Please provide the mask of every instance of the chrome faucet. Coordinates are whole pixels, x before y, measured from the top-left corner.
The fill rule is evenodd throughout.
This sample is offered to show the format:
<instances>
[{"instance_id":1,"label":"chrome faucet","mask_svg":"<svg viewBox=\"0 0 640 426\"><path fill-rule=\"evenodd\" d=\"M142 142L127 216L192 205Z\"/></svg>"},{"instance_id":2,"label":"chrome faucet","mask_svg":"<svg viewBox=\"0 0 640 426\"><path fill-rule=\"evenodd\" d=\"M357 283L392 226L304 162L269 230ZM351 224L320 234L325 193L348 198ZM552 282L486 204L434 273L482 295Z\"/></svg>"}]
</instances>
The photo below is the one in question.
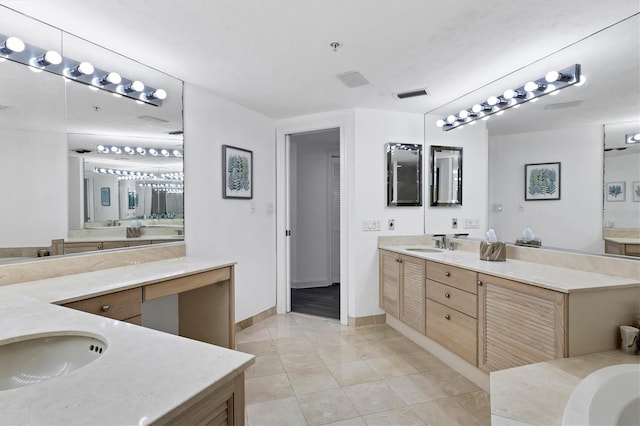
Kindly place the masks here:
<instances>
[{"instance_id":1,"label":"chrome faucet","mask_svg":"<svg viewBox=\"0 0 640 426\"><path fill-rule=\"evenodd\" d=\"M433 239L435 243L435 248L438 248L446 250L455 250L456 244L452 239L456 236L441 234L434 234Z\"/></svg>"}]
</instances>

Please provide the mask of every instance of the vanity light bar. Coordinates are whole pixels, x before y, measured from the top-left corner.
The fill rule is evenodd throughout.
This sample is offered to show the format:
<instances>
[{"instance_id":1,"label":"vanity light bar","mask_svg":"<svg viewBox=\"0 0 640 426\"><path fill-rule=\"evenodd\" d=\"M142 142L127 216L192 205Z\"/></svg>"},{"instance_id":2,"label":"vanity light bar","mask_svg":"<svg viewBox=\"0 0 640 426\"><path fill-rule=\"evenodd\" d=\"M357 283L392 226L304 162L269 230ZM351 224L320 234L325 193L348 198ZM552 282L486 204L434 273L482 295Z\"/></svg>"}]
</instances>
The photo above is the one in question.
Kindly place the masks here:
<instances>
[{"instance_id":1,"label":"vanity light bar","mask_svg":"<svg viewBox=\"0 0 640 426\"><path fill-rule=\"evenodd\" d=\"M183 181L184 179L184 173L182 172L175 172L173 173L162 173L160 177L168 180L178 180Z\"/></svg>"},{"instance_id":2,"label":"vanity light bar","mask_svg":"<svg viewBox=\"0 0 640 426\"><path fill-rule=\"evenodd\" d=\"M498 96L490 96L486 101L474 105L470 108L461 111L457 114L452 114L442 119L437 120L436 125L446 131L461 127L467 124L475 124L475 120L486 120L493 114L501 115L507 109L519 106L524 103L536 100L541 97L550 94L557 94L560 89L575 85L580 86L584 80L581 76L581 64L576 64L558 71L550 71L545 76L527 83L515 89L508 89Z\"/></svg>"},{"instance_id":3,"label":"vanity light bar","mask_svg":"<svg viewBox=\"0 0 640 426\"><path fill-rule=\"evenodd\" d=\"M153 179L157 177L152 173L143 172L137 171L132 171L112 169L94 167L94 173L105 174L109 174L113 175L118 176L118 179L125 180Z\"/></svg>"},{"instance_id":4,"label":"vanity light bar","mask_svg":"<svg viewBox=\"0 0 640 426\"><path fill-rule=\"evenodd\" d=\"M131 80L123 77L117 73L96 68L89 62L75 60L62 56L57 51L47 50L27 44L17 37L0 34L0 58L5 58L28 66L35 70L44 70L64 77L70 80L85 84L91 88L103 90L147 104L160 107L167 96L166 90L145 86L140 80Z\"/></svg>"},{"instance_id":5,"label":"vanity light bar","mask_svg":"<svg viewBox=\"0 0 640 426\"><path fill-rule=\"evenodd\" d=\"M183 151L178 149L154 148L149 148L125 146L119 146L97 145L97 152L103 154L113 154L118 155L123 154L145 156L172 157L181 158L184 156Z\"/></svg>"},{"instance_id":6,"label":"vanity light bar","mask_svg":"<svg viewBox=\"0 0 640 426\"><path fill-rule=\"evenodd\" d=\"M633 133L629 134L626 134L625 137L625 143L627 144L631 144L640 143L640 133Z\"/></svg>"}]
</instances>

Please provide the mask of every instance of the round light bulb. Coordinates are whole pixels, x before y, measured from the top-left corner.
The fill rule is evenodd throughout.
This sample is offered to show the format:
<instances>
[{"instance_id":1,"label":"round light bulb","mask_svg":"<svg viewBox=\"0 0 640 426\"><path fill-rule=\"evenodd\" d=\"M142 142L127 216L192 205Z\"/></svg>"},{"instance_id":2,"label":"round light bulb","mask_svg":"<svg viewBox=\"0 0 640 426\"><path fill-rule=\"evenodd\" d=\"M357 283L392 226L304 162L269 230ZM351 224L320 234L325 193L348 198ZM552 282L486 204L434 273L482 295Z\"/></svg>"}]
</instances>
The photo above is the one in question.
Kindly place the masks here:
<instances>
[{"instance_id":1,"label":"round light bulb","mask_svg":"<svg viewBox=\"0 0 640 426\"><path fill-rule=\"evenodd\" d=\"M119 73L113 72L109 72L100 79L100 83L103 85L111 84L116 85L120 84L122 80L122 78Z\"/></svg>"},{"instance_id":2,"label":"round light bulb","mask_svg":"<svg viewBox=\"0 0 640 426\"><path fill-rule=\"evenodd\" d=\"M528 92L532 92L536 91L540 89L540 87L539 83L532 81L530 81L526 83L524 87L524 90Z\"/></svg>"},{"instance_id":3,"label":"round light bulb","mask_svg":"<svg viewBox=\"0 0 640 426\"><path fill-rule=\"evenodd\" d=\"M545 76L545 80L550 83L557 81L561 76L561 74L559 72L555 71L549 71Z\"/></svg>"},{"instance_id":4,"label":"round light bulb","mask_svg":"<svg viewBox=\"0 0 640 426\"><path fill-rule=\"evenodd\" d=\"M144 155L146 154L146 150L145 149L141 147L137 147L136 150L136 152L140 155Z\"/></svg>"},{"instance_id":5,"label":"round light bulb","mask_svg":"<svg viewBox=\"0 0 640 426\"><path fill-rule=\"evenodd\" d=\"M479 104L475 104L474 106L473 104L472 110L474 113L478 113L482 111L483 109L483 107Z\"/></svg>"},{"instance_id":6,"label":"round light bulb","mask_svg":"<svg viewBox=\"0 0 640 426\"><path fill-rule=\"evenodd\" d=\"M441 128L445 125L445 121L441 119L440 119L436 121L436 126L440 128Z\"/></svg>"},{"instance_id":7,"label":"round light bulb","mask_svg":"<svg viewBox=\"0 0 640 426\"><path fill-rule=\"evenodd\" d=\"M1 50L9 54L14 53L22 53L25 49L25 43L21 39L17 37L11 36L6 39L2 46Z\"/></svg>"},{"instance_id":8,"label":"round light bulb","mask_svg":"<svg viewBox=\"0 0 640 426\"><path fill-rule=\"evenodd\" d=\"M93 65L91 63L87 62L82 62L74 68L77 74L84 75L89 75L93 74L95 70Z\"/></svg>"},{"instance_id":9,"label":"round light bulb","mask_svg":"<svg viewBox=\"0 0 640 426\"><path fill-rule=\"evenodd\" d=\"M145 86L144 85L141 81L140 81L137 80L132 82L128 85L126 90L132 92L139 92L143 91Z\"/></svg>"},{"instance_id":10,"label":"round light bulb","mask_svg":"<svg viewBox=\"0 0 640 426\"><path fill-rule=\"evenodd\" d=\"M635 142L636 142L640 141L640 133L637 133L633 135L631 139Z\"/></svg>"},{"instance_id":11,"label":"round light bulb","mask_svg":"<svg viewBox=\"0 0 640 426\"><path fill-rule=\"evenodd\" d=\"M129 154L133 154L134 152L134 151L131 147L127 146L125 148L124 146L124 151Z\"/></svg>"},{"instance_id":12,"label":"round light bulb","mask_svg":"<svg viewBox=\"0 0 640 426\"><path fill-rule=\"evenodd\" d=\"M456 122L457 119L456 119L455 115L449 115L446 120L447 122L447 123L451 124L455 122Z\"/></svg>"},{"instance_id":13,"label":"round light bulb","mask_svg":"<svg viewBox=\"0 0 640 426\"><path fill-rule=\"evenodd\" d=\"M157 150L153 148L151 148L148 150L151 155L153 156L157 156L158 154Z\"/></svg>"},{"instance_id":14,"label":"round light bulb","mask_svg":"<svg viewBox=\"0 0 640 426\"><path fill-rule=\"evenodd\" d=\"M469 112L466 110L461 110L458 115L461 119L465 119L469 117Z\"/></svg>"},{"instance_id":15,"label":"round light bulb","mask_svg":"<svg viewBox=\"0 0 640 426\"><path fill-rule=\"evenodd\" d=\"M162 89L157 89L153 91L146 94L147 98L152 99L157 99L162 100L166 99L167 95L166 91Z\"/></svg>"},{"instance_id":16,"label":"round light bulb","mask_svg":"<svg viewBox=\"0 0 640 426\"><path fill-rule=\"evenodd\" d=\"M509 100L515 97L516 93L513 89L508 89L504 91L503 96L505 99Z\"/></svg>"},{"instance_id":17,"label":"round light bulb","mask_svg":"<svg viewBox=\"0 0 640 426\"><path fill-rule=\"evenodd\" d=\"M168 150L164 149L163 148L160 152L163 156L168 157L170 155Z\"/></svg>"},{"instance_id":18,"label":"round light bulb","mask_svg":"<svg viewBox=\"0 0 640 426\"><path fill-rule=\"evenodd\" d=\"M51 51L48 51L43 55L39 58L38 62L43 65L58 65L62 62L62 58L60 54L58 52L50 50Z\"/></svg>"},{"instance_id":19,"label":"round light bulb","mask_svg":"<svg viewBox=\"0 0 640 426\"><path fill-rule=\"evenodd\" d=\"M487 99L487 104L491 106L493 106L497 104L498 102L498 98L496 96L492 96Z\"/></svg>"}]
</instances>

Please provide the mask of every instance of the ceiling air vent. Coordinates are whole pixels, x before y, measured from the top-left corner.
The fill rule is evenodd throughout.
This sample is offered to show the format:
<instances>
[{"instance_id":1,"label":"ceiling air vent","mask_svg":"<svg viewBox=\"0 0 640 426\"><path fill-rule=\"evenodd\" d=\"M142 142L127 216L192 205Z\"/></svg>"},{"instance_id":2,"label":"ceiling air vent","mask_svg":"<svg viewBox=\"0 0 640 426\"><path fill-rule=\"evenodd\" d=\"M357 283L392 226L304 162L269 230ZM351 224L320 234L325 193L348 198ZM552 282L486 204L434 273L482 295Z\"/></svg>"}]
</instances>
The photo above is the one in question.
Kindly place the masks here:
<instances>
[{"instance_id":1,"label":"ceiling air vent","mask_svg":"<svg viewBox=\"0 0 640 426\"><path fill-rule=\"evenodd\" d=\"M393 96L397 99L404 99L422 96L426 96L430 94L429 90L426 88L419 88L421 89L416 89L404 92L394 93L393 92Z\"/></svg>"},{"instance_id":2,"label":"ceiling air vent","mask_svg":"<svg viewBox=\"0 0 640 426\"><path fill-rule=\"evenodd\" d=\"M337 74L336 77L344 84L349 88L353 88L371 84L363 75L356 71L344 72L346 73Z\"/></svg>"}]
</instances>

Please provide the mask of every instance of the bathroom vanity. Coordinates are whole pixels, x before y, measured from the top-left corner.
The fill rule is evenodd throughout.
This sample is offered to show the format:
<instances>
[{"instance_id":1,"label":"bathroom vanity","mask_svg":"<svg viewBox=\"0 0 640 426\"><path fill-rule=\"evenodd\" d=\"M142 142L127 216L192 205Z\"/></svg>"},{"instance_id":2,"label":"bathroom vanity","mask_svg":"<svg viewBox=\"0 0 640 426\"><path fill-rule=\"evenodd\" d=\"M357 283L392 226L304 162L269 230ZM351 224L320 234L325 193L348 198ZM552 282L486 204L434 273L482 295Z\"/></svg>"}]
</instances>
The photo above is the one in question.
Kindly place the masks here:
<instances>
[{"instance_id":1,"label":"bathroom vanity","mask_svg":"<svg viewBox=\"0 0 640 426\"><path fill-rule=\"evenodd\" d=\"M244 370L253 363L253 356L228 349L235 347L233 282L234 262L182 257L16 284L0 286L0 344L23 340L28 337L76 334L99 337L107 346L99 359L63 376L25 387L0 391L0 410L4 422L19 424L70 424L79 422L121 424L193 424L197 423L244 424ZM178 293L181 337L134 325L140 323L141 302Z\"/></svg>"},{"instance_id":2,"label":"bathroom vanity","mask_svg":"<svg viewBox=\"0 0 640 426\"><path fill-rule=\"evenodd\" d=\"M640 310L640 282L636 280L510 259L505 262L480 261L478 252L437 250L406 245L379 245L380 281L380 306L403 325L417 332L416 336L423 336L475 367L487 373L533 363L613 349L618 346L616 330L619 325L632 322Z\"/></svg>"}]
</instances>

